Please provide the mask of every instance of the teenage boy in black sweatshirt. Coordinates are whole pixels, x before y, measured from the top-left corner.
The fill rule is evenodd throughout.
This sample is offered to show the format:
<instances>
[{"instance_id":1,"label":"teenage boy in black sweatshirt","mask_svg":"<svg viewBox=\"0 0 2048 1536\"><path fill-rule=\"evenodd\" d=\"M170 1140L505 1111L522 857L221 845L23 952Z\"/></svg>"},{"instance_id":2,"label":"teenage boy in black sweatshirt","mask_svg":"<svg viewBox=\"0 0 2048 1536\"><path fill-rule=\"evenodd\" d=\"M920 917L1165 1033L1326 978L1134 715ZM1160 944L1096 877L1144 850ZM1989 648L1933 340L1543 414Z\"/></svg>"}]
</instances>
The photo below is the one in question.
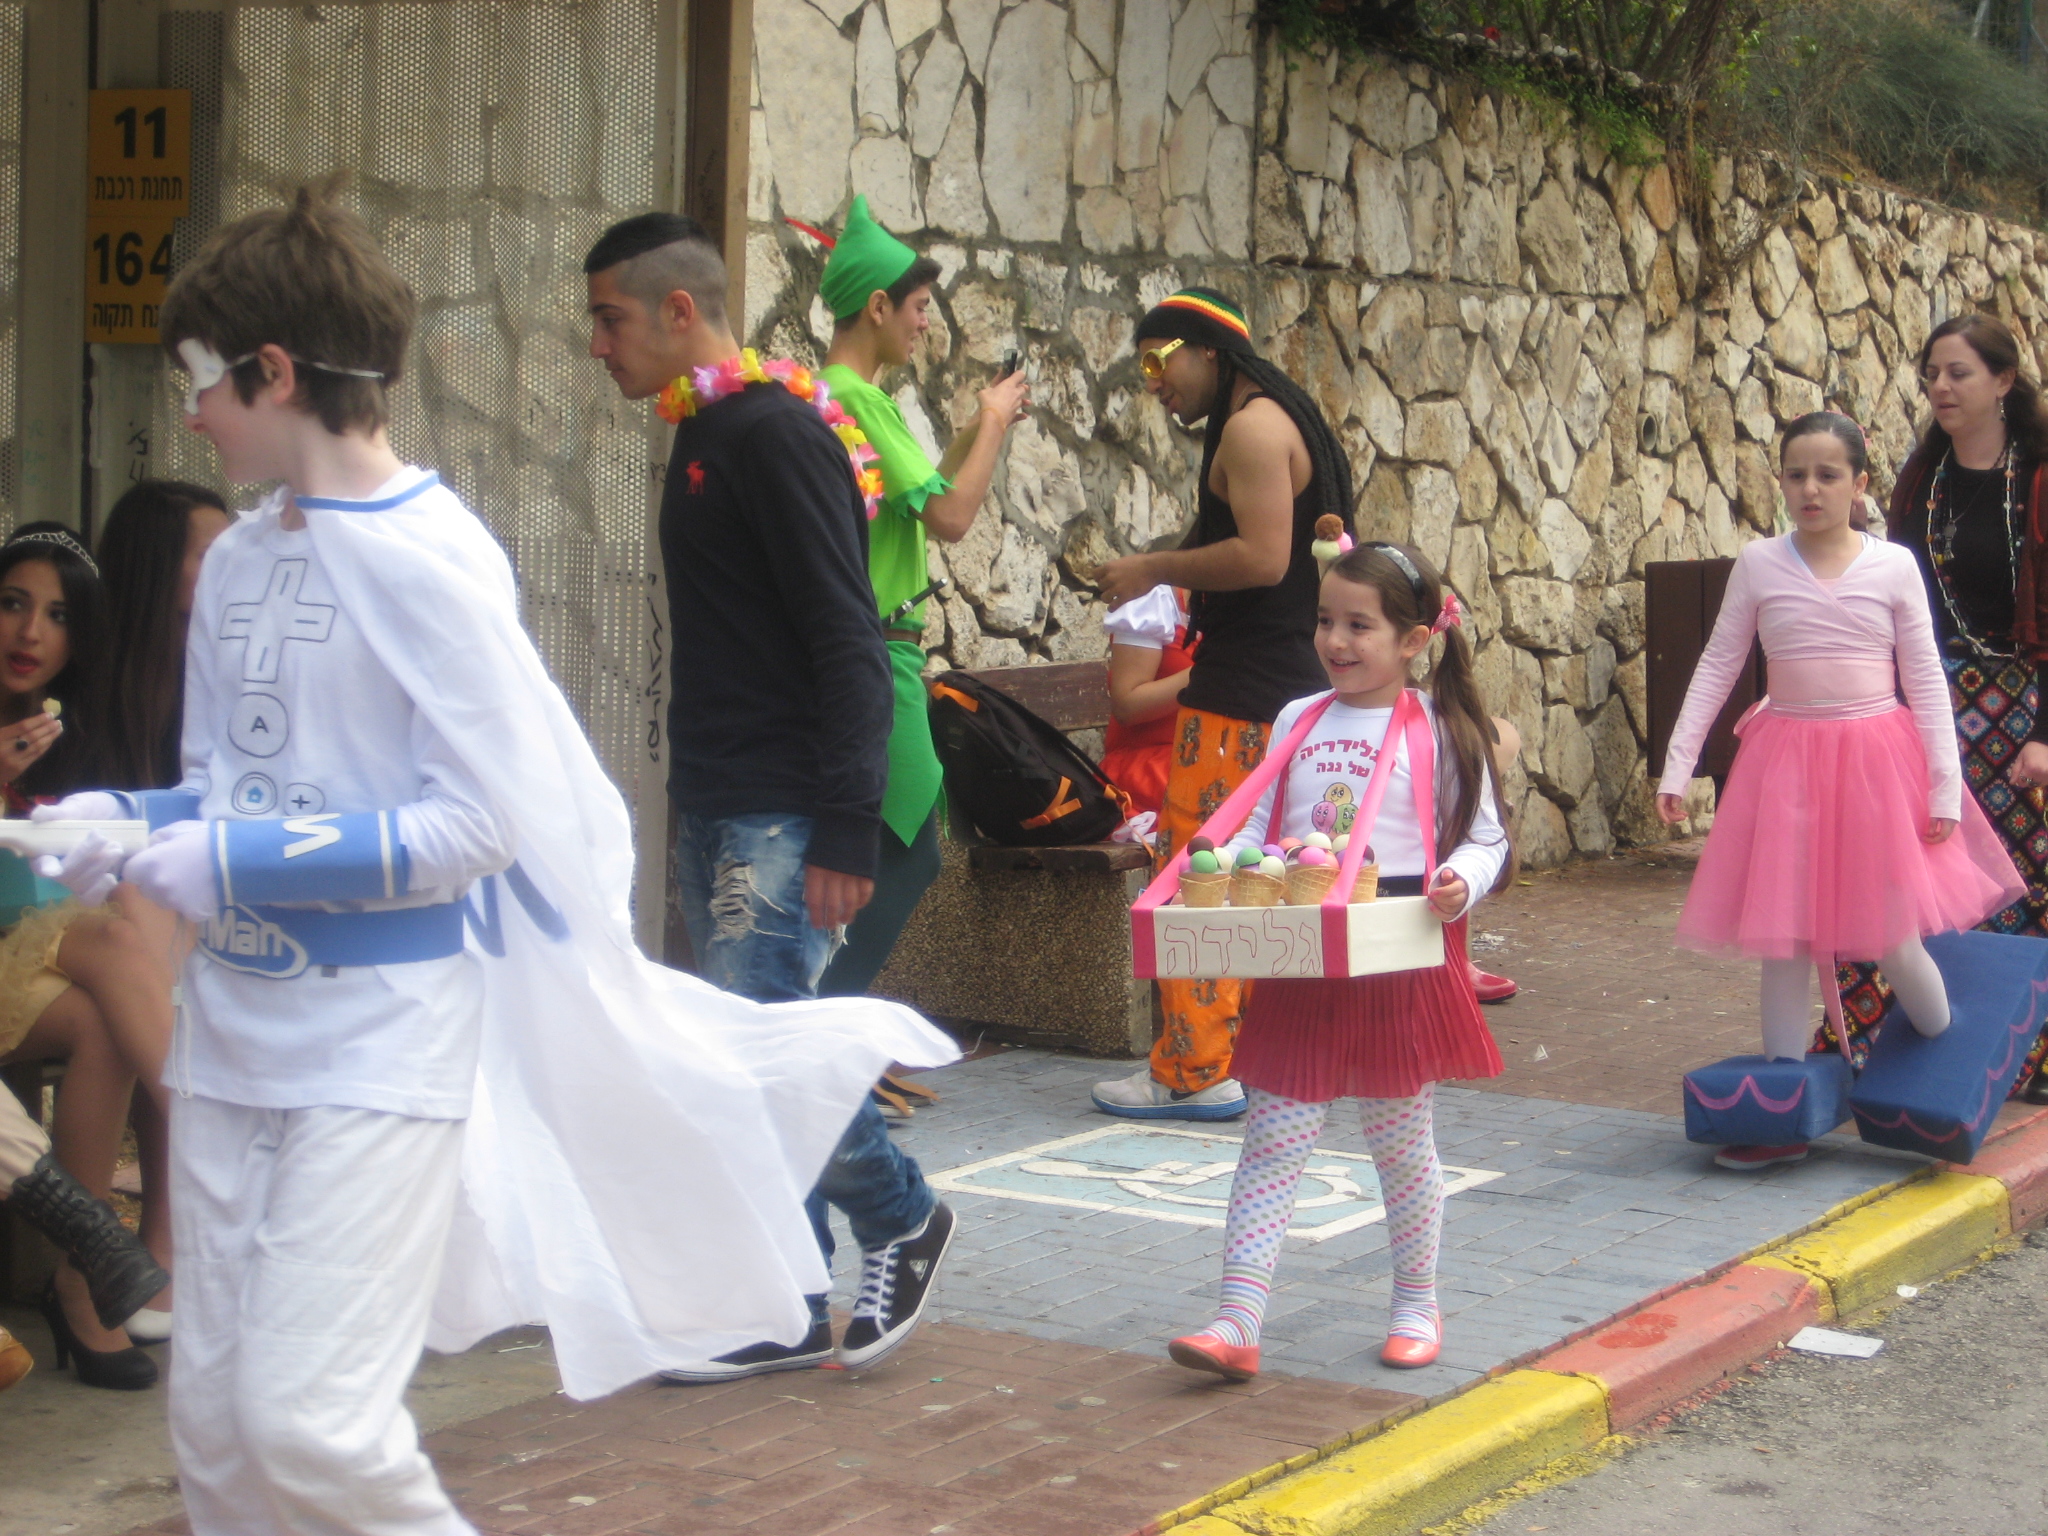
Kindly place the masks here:
<instances>
[{"instance_id":1,"label":"teenage boy in black sweatshirt","mask_svg":"<svg viewBox=\"0 0 2048 1536\"><path fill-rule=\"evenodd\" d=\"M811 404L775 382L703 385L741 352L725 316L726 271L717 246L693 218L656 212L608 229L584 261L592 326L591 348L628 400L663 396L663 413L678 422L659 520L673 632L670 792L678 812L677 866L684 916L703 976L719 987L765 1003L811 999L838 936L872 894L893 704L890 669L867 575L866 511L847 449ZM893 1146L872 1101L853 1120L818 1185L818 1193L845 1212L864 1257L862 1281L838 1359L850 1367L873 1365L914 1330L953 1231L953 1213L937 1202L914 1162ZM712 1381L818 1364L834 1353L824 1296L812 1297L812 1334L797 1347L761 1343L676 1379ZM829 1261L834 1242L823 1219L813 1221Z\"/></svg>"}]
</instances>

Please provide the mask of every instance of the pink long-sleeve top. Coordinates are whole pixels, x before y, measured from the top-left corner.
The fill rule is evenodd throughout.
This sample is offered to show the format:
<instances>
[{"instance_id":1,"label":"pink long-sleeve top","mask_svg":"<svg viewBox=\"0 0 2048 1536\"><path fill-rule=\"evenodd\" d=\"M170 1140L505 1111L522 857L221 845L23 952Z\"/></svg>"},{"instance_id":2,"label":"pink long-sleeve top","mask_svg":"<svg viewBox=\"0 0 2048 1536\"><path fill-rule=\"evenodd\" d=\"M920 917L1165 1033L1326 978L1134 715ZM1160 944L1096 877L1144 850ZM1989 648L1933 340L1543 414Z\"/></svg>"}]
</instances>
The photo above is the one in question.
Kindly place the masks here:
<instances>
[{"instance_id":1,"label":"pink long-sleeve top","mask_svg":"<svg viewBox=\"0 0 2048 1536\"><path fill-rule=\"evenodd\" d=\"M1749 655L1752 637L1760 637L1769 665L1767 708L1809 718L1854 718L1893 709L1902 690L1927 757L1931 818L1960 819L1962 777L1947 684L1936 646L1924 585L1910 550L1864 535L1862 550L1839 577L1823 581L1804 563L1788 534L1750 543L1737 558L1711 638L1696 668L1669 745L1660 793L1684 795L1709 731Z\"/></svg>"}]
</instances>

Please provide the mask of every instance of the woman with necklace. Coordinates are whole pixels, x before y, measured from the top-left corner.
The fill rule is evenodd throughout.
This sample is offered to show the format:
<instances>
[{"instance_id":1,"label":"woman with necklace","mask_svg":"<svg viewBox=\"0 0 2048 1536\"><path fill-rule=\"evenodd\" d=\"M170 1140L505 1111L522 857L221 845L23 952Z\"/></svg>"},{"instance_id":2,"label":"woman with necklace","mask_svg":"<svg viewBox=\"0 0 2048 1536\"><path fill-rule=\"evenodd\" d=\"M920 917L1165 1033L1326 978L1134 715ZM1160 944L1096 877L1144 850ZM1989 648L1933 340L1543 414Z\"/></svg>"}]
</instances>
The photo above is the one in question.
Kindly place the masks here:
<instances>
[{"instance_id":1,"label":"woman with necklace","mask_svg":"<svg viewBox=\"0 0 2048 1536\"><path fill-rule=\"evenodd\" d=\"M2019 371L2019 344L2007 325L1987 314L1948 319L1932 331L1920 357L1920 374L1933 417L1896 480L1888 513L1889 536L1912 551L1925 579L1955 712L1966 783L2001 837L2027 887L2026 895L1981 925L1991 931L2048 937L2048 720L2040 707L2048 689L2048 547L2044 547L2044 517L2048 517L2048 411L2038 385ZM1843 1000L1853 1059L1860 1066L1888 997L1869 967L1858 967L1853 988L1845 967ZM2017 1074L2011 1091L2034 1102L2048 1102L2047 1037ZM1833 1033L1825 1023L1815 1049L1834 1049Z\"/></svg>"}]
</instances>

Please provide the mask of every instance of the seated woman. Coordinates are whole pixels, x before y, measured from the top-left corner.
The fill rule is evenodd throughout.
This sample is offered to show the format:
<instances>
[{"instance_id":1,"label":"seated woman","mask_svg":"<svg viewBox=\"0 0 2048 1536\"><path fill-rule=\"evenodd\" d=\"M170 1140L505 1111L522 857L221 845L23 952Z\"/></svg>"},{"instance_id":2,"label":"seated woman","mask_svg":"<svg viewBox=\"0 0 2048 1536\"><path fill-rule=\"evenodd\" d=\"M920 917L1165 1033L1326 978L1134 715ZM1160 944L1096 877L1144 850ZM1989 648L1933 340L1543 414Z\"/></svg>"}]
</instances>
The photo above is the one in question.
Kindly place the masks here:
<instances>
[{"instance_id":1,"label":"seated woman","mask_svg":"<svg viewBox=\"0 0 2048 1536\"><path fill-rule=\"evenodd\" d=\"M31 874L22 860L0 853L0 876L12 894L0 911L0 1064L55 1059L67 1063L51 1129L56 1161L90 1196L103 1201L109 1192L130 1096L139 1077L163 1108L162 1072L172 1026L172 973L164 946L152 942L132 891L119 892L107 908L89 912ZM75 536L56 523L19 528L0 549L0 793L15 816L78 785L94 730L104 632L104 595L97 568ZM126 1335L97 1318L86 1278L69 1260L60 1265L41 1306L57 1342L59 1364L75 1355L80 1380L90 1385L135 1389L154 1384L157 1366Z\"/></svg>"},{"instance_id":2,"label":"seated woman","mask_svg":"<svg viewBox=\"0 0 2048 1536\"><path fill-rule=\"evenodd\" d=\"M110 620L105 689L87 781L99 787L128 790L165 789L179 783L185 641L200 566L208 548L233 522L219 493L189 482L145 478L131 486L110 509L96 545ZM131 1110L143 1188L142 1239L161 1264L170 1265L171 1247L168 1201L159 1197L167 1176L168 1129L148 1092L137 1091ZM123 893L126 914L141 927L152 949L170 956L174 971L184 949L175 917L130 891ZM138 1342L160 1342L171 1335L169 1292L128 1320L127 1331Z\"/></svg>"}]
</instances>

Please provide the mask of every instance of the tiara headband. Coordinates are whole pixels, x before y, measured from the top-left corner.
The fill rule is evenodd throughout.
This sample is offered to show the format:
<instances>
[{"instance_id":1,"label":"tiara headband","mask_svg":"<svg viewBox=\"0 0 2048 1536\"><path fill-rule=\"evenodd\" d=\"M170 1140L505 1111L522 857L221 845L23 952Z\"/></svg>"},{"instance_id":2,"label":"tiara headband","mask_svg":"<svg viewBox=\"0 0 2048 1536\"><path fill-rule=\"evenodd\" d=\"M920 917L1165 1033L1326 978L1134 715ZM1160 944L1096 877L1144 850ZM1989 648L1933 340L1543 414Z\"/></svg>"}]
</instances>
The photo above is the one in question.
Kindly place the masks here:
<instances>
[{"instance_id":1,"label":"tiara headband","mask_svg":"<svg viewBox=\"0 0 2048 1536\"><path fill-rule=\"evenodd\" d=\"M93 558L82 543L71 535L60 530L37 530L10 537L0 548L0 556L22 545L32 543L45 543L64 550L83 562L94 577L99 577L100 570Z\"/></svg>"}]
</instances>

